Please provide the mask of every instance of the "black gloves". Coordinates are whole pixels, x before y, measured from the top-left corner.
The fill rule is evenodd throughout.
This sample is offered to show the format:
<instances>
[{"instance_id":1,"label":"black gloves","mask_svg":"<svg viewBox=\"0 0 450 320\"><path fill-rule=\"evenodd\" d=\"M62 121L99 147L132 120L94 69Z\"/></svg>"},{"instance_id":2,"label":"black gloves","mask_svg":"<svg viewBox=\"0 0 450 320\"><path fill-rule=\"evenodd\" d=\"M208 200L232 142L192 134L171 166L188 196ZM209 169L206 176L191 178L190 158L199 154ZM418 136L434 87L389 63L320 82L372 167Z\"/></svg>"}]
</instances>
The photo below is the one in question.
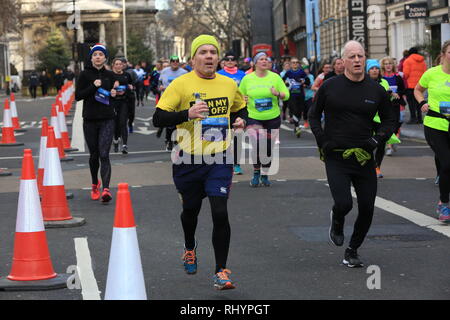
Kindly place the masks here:
<instances>
[{"instance_id":1,"label":"black gloves","mask_svg":"<svg viewBox=\"0 0 450 320\"><path fill-rule=\"evenodd\" d=\"M338 147L337 143L332 140L328 140L322 144L322 148L321 148L324 154L325 155L329 153Z\"/></svg>"},{"instance_id":2,"label":"black gloves","mask_svg":"<svg viewBox=\"0 0 450 320\"><path fill-rule=\"evenodd\" d=\"M375 149L377 148L380 143L380 137L376 135L374 136L373 136L366 141L362 147L364 149L367 151L371 152Z\"/></svg>"}]
</instances>

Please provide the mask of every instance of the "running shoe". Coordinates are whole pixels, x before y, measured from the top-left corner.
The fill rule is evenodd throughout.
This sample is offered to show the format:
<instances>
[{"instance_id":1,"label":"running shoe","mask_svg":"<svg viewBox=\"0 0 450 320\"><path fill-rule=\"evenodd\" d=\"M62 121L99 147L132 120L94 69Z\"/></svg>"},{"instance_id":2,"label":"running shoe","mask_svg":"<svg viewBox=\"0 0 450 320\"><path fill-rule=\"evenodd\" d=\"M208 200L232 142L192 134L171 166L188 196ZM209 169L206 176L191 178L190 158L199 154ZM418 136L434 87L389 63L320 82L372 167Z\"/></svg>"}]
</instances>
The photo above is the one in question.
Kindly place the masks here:
<instances>
[{"instance_id":1,"label":"running shoe","mask_svg":"<svg viewBox=\"0 0 450 320\"><path fill-rule=\"evenodd\" d=\"M113 141L114 152L117 153L119 148L119 146L118 139L117 141Z\"/></svg>"},{"instance_id":2,"label":"running shoe","mask_svg":"<svg viewBox=\"0 0 450 320\"><path fill-rule=\"evenodd\" d=\"M439 203L437 208L437 212L439 215L439 221L444 222L450 222L450 209L448 206L441 203Z\"/></svg>"},{"instance_id":3,"label":"running shoe","mask_svg":"<svg viewBox=\"0 0 450 320\"><path fill-rule=\"evenodd\" d=\"M91 199L96 201L100 199L100 189L101 183L99 180L97 185L93 184L92 183Z\"/></svg>"},{"instance_id":4,"label":"running shoe","mask_svg":"<svg viewBox=\"0 0 450 320\"><path fill-rule=\"evenodd\" d=\"M262 186L269 187L271 186L271 183L268 178L268 175L261 175L261 180L260 178L261 184Z\"/></svg>"},{"instance_id":5,"label":"running shoe","mask_svg":"<svg viewBox=\"0 0 450 320\"><path fill-rule=\"evenodd\" d=\"M391 148L387 148L385 152L385 155L388 156L392 156L393 152L393 149Z\"/></svg>"},{"instance_id":6,"label":"running shoe","mask_svg":"<svg viewBox=\"0 0 450 320\"><path fill-rule=\"evenodd\" d=\"M235 165L233 166L234 170L234 174L237 175L242 175L243 173L243 172L240 165Z\"/></svg>"},{"instance_id":7,"label":"running shoe","mask_svg":"<svg viewBox=\"0 0 450 320\"><path fill-rule=\"evenodd\" d=\"M336 218L335 220L333 212L331 209L330 216L330 223L329 234L329 238L332 243L337 246L342 246L344 242L344 238L343 227L344 227L343 223L340 223Z\"/></svg>"},{"instance_id":8,"label":"running shoe","mask_svg":"<svg viewBox=\"0 0 450 320\"><path fill-rule=\"evenodd\" d=\"M213 278L214 282L214 286L217 290L221 290L234 289L235 287L229 276L232 272L228 269L220 269L218 273L215 274Z\"/></svg>"},{"instance_id":9,"label":"running shoe","mask_svg":"<svg viewBox=\"0 0 450 320\"><path fill-rule=\"evenodd\" d=\"M297 138L300 138L301 134L301 129L300 127L296 127L294 130L295 134Z\"/></svg>"},{"instance_id":10,"label":"running shoe","mask_svg":"<svg viewBox=\"0 0 450 320\"><path fill-rule=\"evenodd\" d=\"M357 255L357 250L349 248L348 247L345 251L344 257L343 264L351 268L356 268L363 267L364 265L360 259L358 253Z\"/></svg>"},{"instance_id":11,"label":"running shoe","mask_svg":"<svg viewBox=\"0 0 450 320\"><path fill-rule=\"evenodd\" d=\"M378 167L377 166L376 171L377 178L383 178L383 174L381 172L380 168Z\"/></svg>"},{"instance_id":12,"label":"running shoe","mask_svg":"<svg viewBox=\"0 0 450 320\"><path fill-rule=\"evenodd\" d=\"M252 180L250 182L250 186L253 187L258 187L260 184L260 172L259 170L255 170L254 173Z\"/></svg>"},{"instance_id":13,"label":"running shoe","mask_svg":"<svg viewBox=\"0 0 450 320\"><path fill-rule=\"evenodd\" d=\"M104 188L102 194L101 199L102 197L102 203L107 203L112 200L112 196L110 191L109 188Z\"/></svg>"},{"instance_id":14,"label":"running shoe","mask_svg":"<svg viewBox=\"0 0 450 320\"><path fill-rule=\"evenodd\" d=\"M185 247L184 251L184 255L183 253L182 259L184 262L184 268L187 274L195 274L197 271L197 262L196 251L195 247L193 250L187 250Z\"/></svg>"},{"instance_id":15,"label":"running shoe","mask_svg":"<svg viewBox=\"0 0 450 320\"><path fill-rule=\"evenodd\" d=\"M304 124L304 128L307 129L309 128L309 124L308 121L305 121Z\"/></svg>"},{"instance_id":16,"label":"running shoe","mask_svg":"<svg viewBox=\"0 0 450 320\"><path fill-rule=\"evenodd\" d=\"M123 145L122 148L122 154L128 154L128 149L127 145Z\"/></svg>"}]
</instances>

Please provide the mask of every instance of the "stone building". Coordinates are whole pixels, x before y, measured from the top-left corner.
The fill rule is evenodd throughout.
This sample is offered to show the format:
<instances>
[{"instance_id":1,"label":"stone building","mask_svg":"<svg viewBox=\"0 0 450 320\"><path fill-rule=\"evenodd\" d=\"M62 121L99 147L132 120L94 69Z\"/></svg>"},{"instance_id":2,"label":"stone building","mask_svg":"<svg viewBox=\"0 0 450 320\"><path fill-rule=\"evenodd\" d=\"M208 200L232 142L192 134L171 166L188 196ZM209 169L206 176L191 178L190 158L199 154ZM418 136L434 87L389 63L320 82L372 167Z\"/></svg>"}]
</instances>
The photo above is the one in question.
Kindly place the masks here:
<instances>
[{"instance_id":1,"label":"stone building","mask_svg":"<svg viewBox=\"0 0 450 320\"><path fill-rule=\"evenodd\" d=\"M104 42L107 46L116 48L120 52L124 52L123 9L123 0L21 0L21 13L23 21L22 34L17 36L16 41L10 41L11 61L20 73L34 69L37 63L36 55L46 38L49 24L54 24L59 28L69 45L76 60L82 61L83 56L92 44ZM156 49L159 35L153 31L156 29L155 16L157 12L154 0L126 0L126 35L135 32L141 36L143 42Z\"/></svg>"}]
</instances>

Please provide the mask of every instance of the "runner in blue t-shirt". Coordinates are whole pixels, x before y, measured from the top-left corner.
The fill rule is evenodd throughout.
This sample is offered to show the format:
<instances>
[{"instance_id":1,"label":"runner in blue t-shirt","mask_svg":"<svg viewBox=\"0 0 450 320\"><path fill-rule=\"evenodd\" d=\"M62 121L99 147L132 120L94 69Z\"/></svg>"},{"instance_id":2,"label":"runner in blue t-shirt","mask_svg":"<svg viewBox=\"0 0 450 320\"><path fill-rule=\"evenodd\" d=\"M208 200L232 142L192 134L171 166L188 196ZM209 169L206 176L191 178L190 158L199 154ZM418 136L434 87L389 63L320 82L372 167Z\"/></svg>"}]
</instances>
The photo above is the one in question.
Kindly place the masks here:
<instances>
[{"instance_id":1,"label":"runner in blue t-shirt","mask_svg":"<svg viewBox=\"0 0 450 320\"><path fill-rule=\"evenodd\" d=\"M286 72L283 78L287 85L290 91L290 98L288 104L290 111L293 115L294 125L294 132L299 139L301 133L300 124L300 120L302 115L305 111L305 99L304 86L310 86L310 80L307 76L305 72L300 67L300 61L295 56L291 60L291 69Z\"/></svg>"},{"instance_id":2,"label":"runner in blue t-shirt","mask_svg":"<svg viewBox=\"0 0 450 320\"><path fill-rule=\"evenodd\" d=\"M237 58L233 52L229 51L226 54L223 60L224 62L224 68L217 72L217 73L228 77L232 79L239 85L242 79L246 75L243 71L238 69L237 64ZM235 135L234 142L235 149L234 156L234 174L239 175L243 174L241 167L238 163L238 152L237 144L238 140Z\"/></svg>"}]
</instances>

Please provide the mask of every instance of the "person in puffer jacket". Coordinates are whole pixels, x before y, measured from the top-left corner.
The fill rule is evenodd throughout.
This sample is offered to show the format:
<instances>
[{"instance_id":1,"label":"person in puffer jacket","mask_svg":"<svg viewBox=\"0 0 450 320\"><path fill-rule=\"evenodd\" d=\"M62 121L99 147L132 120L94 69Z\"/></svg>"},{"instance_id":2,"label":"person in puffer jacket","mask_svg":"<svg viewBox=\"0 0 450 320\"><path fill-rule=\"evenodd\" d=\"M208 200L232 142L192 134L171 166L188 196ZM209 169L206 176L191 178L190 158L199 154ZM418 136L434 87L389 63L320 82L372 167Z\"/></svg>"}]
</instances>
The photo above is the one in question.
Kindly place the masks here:
<instances>
[{"instance_id":1,"label":"person in puffer jacket","mask_svg":"<svg viewBox=\"0 0 450 320\"><path fill-rule=\"evenodd\" d=\"M403 70L404 78L407 84L406 93L407 100L410 112L410 119L407 124L422 124L422 114L417 102L414 96L414 89L423 74L427 69L424 57L418 53L418 48L412 47L409 51L409 56L404 62L403 66Z\"/></svg>"}]
</instances>

